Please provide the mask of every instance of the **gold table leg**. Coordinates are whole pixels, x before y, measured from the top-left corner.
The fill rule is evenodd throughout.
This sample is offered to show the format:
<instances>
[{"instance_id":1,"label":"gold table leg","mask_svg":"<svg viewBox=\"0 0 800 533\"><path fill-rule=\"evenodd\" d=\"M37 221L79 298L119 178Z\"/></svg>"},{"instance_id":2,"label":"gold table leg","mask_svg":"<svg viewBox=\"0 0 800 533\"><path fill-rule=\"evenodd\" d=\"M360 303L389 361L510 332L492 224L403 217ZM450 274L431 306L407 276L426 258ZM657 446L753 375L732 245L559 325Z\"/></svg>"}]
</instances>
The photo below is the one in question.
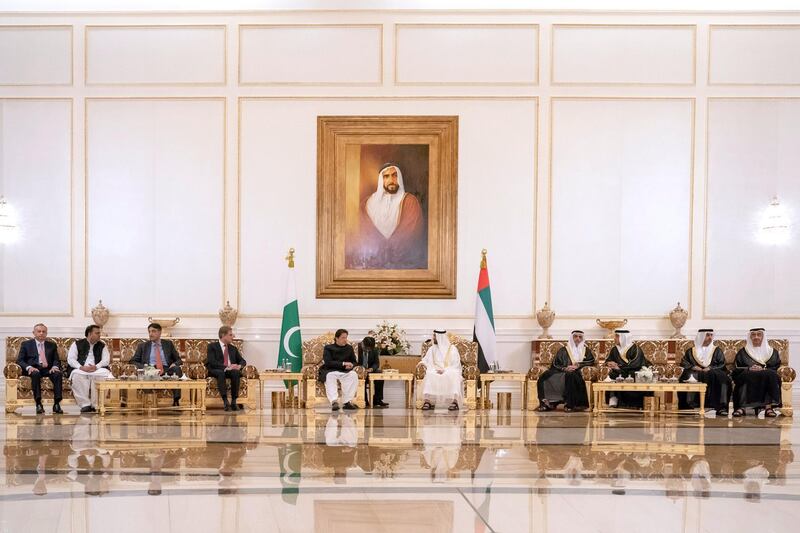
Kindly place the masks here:
<instances>
[{"instance_id":1,"label":"gold table leg","mask_svg":"<svg viewBox=\"0 0 800 533\"><path fill-rule=\"evenodd\" d=\"M521 410L526 410L526 404L527 400L526 396L527 390L526 382L521 380L520 384L521 400Z\"/></svg>"}]
</instances>

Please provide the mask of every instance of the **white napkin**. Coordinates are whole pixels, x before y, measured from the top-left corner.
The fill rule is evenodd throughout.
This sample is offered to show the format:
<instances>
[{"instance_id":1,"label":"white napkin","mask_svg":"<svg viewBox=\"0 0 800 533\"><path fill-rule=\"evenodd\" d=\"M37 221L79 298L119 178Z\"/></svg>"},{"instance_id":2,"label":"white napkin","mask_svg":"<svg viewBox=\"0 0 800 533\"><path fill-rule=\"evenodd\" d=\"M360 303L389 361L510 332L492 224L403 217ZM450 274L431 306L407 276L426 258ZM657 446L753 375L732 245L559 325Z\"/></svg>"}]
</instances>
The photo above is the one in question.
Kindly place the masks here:
<instances>
[{"instance_id":1,"label":"white napkin","mask_svg":"<svg viewBox=\"0 0 800 533\"><path fill-rule=\"evenodd\" d=\"M697 383L698 381L695 377L694 375L691 375L689 379L686 380L687 383Z\"/></svg>"},{"instance_id":2,"label":"white napkin","mask_svg":"<svg viewBox=\"0 0 800 533\"><path fill-rule=\"evenodd\" d=\"M183 374L180 379L181 380L185 381L191 379L185 374Z\"/></svg>"},{"instance_id":3,"label":"white napkin","mask_svg":"<svg viewBox=\"0 0 800 533\"><path fill-rule=\"evenodd\" d=\"M611 379L610 376L606 376L606 378L602 381L607 382L612 382L615 381Z\"/></svg>"}]
</instances>

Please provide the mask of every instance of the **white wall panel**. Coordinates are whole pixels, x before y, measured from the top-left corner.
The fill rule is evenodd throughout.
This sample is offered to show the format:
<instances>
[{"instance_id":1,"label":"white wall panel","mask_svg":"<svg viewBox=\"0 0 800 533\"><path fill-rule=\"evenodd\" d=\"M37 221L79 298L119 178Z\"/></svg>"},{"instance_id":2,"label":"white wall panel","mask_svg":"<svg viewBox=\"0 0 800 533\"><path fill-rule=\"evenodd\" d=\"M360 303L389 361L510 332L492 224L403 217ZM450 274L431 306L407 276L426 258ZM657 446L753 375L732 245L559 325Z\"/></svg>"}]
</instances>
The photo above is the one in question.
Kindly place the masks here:
<instances>
[{"instance_id":1,"label":"white wall panel","mask_svg":"<svg viewBox=\"0 0 800 533\"><path fill-rule=\"evenodd\" d=\"M321 84L344 85L373 85L382 83L382 25L308 26L286 25L282 26L240 26L240 60L239 81L243 84Z\"/></svg>"},{"instance_id":2,"label":"white wall panel","mask_svg":"<svg viewBox=\"0 0 800 533\"><path fill-rule=\"evenodd\" d=\"M226 31L224 26L141 26L93 27L86 28L86 84L223 84L225 80Z\"/></svg>"},{"instance_id":3,"label":"white wall panel","mask_svg":"<svg viewBox=\"0 0 800 533\"><path fill-rule=\"evenodd\" d=\"M645 25L640 26L570 25L555 25L552 30L552 84L693 84L695 80L695 26L667 26Z\"/></svg>"},{"instance_id":4,"label":"white wall panel","mask_svg":"<svg viewBox=\"0 0 800 533\"><path fill-rule=\"evenodd\" d=\"M800 25L780 26L710 26L710 51L709 84L795 85L800 84Z\"/></svg>"},{"instance_id":5,"label":"white wall panel","mask_svg":"<svg viewBox=\"0 0 800 533\"><path fill-rule=\"evenodd\" d=\"M495 315L530 315L532 307L534 187L536 100L417 100L397 101L253 100L241 100L240 194L241 200L240 310L247 314L280 314L285 290L286 252L289 247L297 249L297 280L301 314L352 314L379 317L390 315L458 315L469 317L473 315L481 248L488 248ZM456 300L315 300L316 206L316 116L321 115L358 115L363 114L459 115L458 278ZM505 136L486 135L487 131L502 130L509 134Z\"/></svg>"},{"instance_id":6,"label":"white wall panel","mask_svg":"<svg viewBox=\"0 0 800 533\"><path fill-rule=\"evenodd\" d=\"M188 99L103 100L87 101L87 256L88 300L91 306L100 298L117 313L142 314L164 312L214 315L223 300L224 127L225 105L221 99L194 100Z\"/></svg>"},{"instance_id":7,"label":"white wall panel","mask_svg":"<svg viewBox=\"0 0 800 533\"><path fill-rule=\"evenodd\" d=\"M2 264L0 272L0 313L14 313L69 314L71 307L71 163L72 101L66 100L0 100L0 192L15 209L18 232L14 243L0 245Z\"/></svg>"},{"instance_id":8,"label":"white wall panel","mask_svg":"<svg viewBox=\"0 0 800 533\"><path fill-rule=\"evenodd\" d=\"M495 84L534 85L538 83L538 42L539 30L537 25L396 25L396 53L395 80L397 84L410 85L443 84Z\"/></svg>"},{"instance_id":9,"label":"white wall panel","mask_svg":"<svg viewBox=\"0 0 800 533\"><path fill-rule=\"evenodd\" d=\"M706 314L713 316L800 316L800 274L796 268L800 258L797 229L800 200L800 153L797 148L800 137L800 99L711 99L709 107L708 148L708 181L706 301ZM783 245L771 245L762 241L760 234L763 213L775 194L786 209L792 223L790 241Z\"/></svg>"},{"instance_id":10,"label":"white wall panel","mask_svg":"<svg viewBox=\"0 0 800 533\"><path fill-rule=\"evenodd\" d=\"M72 26L47 26L0 26L0 85L70 85L72 81Z\"/></svg>"},{"instance_id":11,"label":"white wall panel","mask_svg":"<svg viewBox=\"0 0 800 533\"><path fill-rule=\"evenodd\" d=\"M680 300L687 308L689 271L689 228L693 133L693 109L691 100L658 100L563 99L554 101L552 109L552 153L551 304L561 315L618 316L664 316Z\"/></svg>"}]
</instances>

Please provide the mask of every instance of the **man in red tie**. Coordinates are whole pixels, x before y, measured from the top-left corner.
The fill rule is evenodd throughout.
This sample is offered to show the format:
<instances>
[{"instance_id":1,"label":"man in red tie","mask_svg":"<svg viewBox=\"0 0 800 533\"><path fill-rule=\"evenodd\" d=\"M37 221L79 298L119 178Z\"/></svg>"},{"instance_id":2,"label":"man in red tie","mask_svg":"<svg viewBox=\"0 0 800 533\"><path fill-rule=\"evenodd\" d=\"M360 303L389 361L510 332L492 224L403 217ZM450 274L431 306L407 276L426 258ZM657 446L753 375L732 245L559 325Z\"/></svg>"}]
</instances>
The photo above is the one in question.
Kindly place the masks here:
<instances>
[{"instance_id":1,"label":"man in red tie","mask_svg":"<svg viewBox=\"0 0 800 533\"><path fill-rule=\"evenodd\" d=\"M222 326L218 331L219 343L212 342L208 344L207 353L207 367L209 376L216 378L218 390L223 401L225 411L238 411L237 401L242 370L247 363L237 348L233 344L234 334L232 328L228 326ZM230 382L231 401L227 400L227 378Z\"/></svg>"},{"instance_id":2,"label":"man in red tie","mask_svg":"<svg viewBox=\"0 0 800 533\"><path fill-rule=\"evenodd\" d=\"M33 331L34 338L22 343L18 356L18 364L26 375L30 377L32 390L36 406L36 414L44 414L41 393L41 379L46 376L51 380L53 387L53 414L63 413L60 404L62 397L62 380L61 363L58 356L57 346L54 342L47 340L47 327L40 323L34 326Z\"/></svg>"},{"instance_id":3,"label":"man in red tie","mask_svg":"<svg viewBox=\"0 0 800 533\"><path fill-rule=\"evenodd\" d=\"M161 339L162 327L159 323L151 323L148 327L148 332L149 342L144 342L139 344L133 357L130 362L138 368L143 368L146 364L158 368L160 375L175 375L182 378L181 358L179 353L172 342L166 339ZM173 406L178 406L181 395L180 390L173 390Z\"/></svg>"}]
</instances>

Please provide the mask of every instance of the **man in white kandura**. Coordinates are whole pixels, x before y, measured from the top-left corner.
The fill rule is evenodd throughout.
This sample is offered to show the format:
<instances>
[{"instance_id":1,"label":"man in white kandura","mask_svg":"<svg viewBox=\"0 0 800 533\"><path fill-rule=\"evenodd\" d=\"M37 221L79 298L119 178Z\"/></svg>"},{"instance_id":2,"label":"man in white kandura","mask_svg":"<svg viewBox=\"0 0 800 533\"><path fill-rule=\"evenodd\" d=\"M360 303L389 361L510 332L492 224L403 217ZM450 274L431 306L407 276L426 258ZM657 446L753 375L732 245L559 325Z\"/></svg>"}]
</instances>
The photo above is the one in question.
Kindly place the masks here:
<instances>
[{"instance_id":1,"label":"man in white kandura","mask_svg":"<svg viewBox=\"0 0 800 533\"><path fill-rule=\"evenodd\" d=\"M463 403L463 385L462 370L459 351L450 342L445 331L435 330L432 344L422 361L426 368L423 390L424 398L423 410L434 410L436 401L451 402L447 410L454 411L459 410L459 405Z\"/></svg>"},{"instance_id":2,"label":"man in white kandura","mask_svg":"<svg viewBox=\"0 0 800 533\"><path fill-rule=\"evenodd\" d=\"M100 339L101 333L100 327L96 325L90 325L85 328L85 338L74 342L68 351L67 362L70 368L70 378L73 395L82 413L96 411L97 395L95 381L104 380L112 376L109 369L110 355L108 348Z\"/></svg>"}]
</instances>

